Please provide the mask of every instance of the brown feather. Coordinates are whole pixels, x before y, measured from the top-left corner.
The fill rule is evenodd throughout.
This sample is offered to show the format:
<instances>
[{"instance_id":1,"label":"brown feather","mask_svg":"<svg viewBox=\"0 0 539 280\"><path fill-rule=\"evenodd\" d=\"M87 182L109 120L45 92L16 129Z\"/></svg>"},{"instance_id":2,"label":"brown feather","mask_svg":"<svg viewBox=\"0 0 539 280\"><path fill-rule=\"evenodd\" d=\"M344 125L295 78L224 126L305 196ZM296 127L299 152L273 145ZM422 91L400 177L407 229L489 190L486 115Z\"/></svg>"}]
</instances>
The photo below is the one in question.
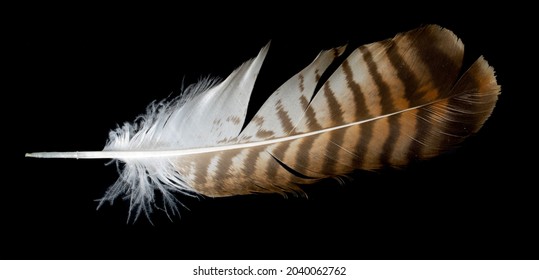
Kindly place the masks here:
<instances>
[{"instance_id":1,"label":"brown feather","mask_svg":"<svg viewBox=\"0 0 539 280\"><path fill-rule=\"evenodd\" d=\"M240 142L251 141L256 138L268 139L303 133L360 121L366 121L360 124L311 136L275 144L239 150L232 150L203 155L192 155L179 157L176 166L182 174L190 174L191 185L202 194L213 197L265 192L275 192L282 193L299 190L299 185L312 183L324 178L344 175L358 169L372 170L387 166L401 167L416 159L428 159L454 147L479 129L490 115L495 105L500 89L496 82L493 68L481 57L459 78L463 57L464 44L450 31L435 25L431 25L398 35L392 39L361 46L352 52L318 91L311 102L301 94L295 93L304 111L300 119L289 118L290 112L277 100L263 108L263 112L256 115L252 126L240 135ZM305 92L305 80L326 69L331 60L325 59L320 69L308 68L298 75L297 91ZM275 123L277 119L281 127L268 127L267 123ZM339 48L335 57L343 53L343 48Z\"/></svg>"},{"instance_id":2,"label":"brown feather","mask_svg":"<svg viewBox=\"0 0 539 280\"><path fill-rule=\"evenodd\" d=\"M178 211L172 192L196 193L214 197L259 193L278 193L301 192L300 186L316 182L324 178L343 176L357 169L372 170L387 167L402 167L415 160L429 159L455 147L469 136L478 131L492 112L500 92L492 67L481 57L461 76L464 47L461 41L450 31L435 25L430 25L397 35L391 39L364 45L349 51L346 46L324 51L309 65L282 85L266 102L242 131L248 102L257 76L269 46L264 47L256 58L246 62L219 84L210 78L189 87L183 97L150 105L147 113L132 124L128 123L112 132L104 151L33 153L26 155L34 157L111 158L125 162L119 179L109 190L101 202L114 201L117 197L127 195L135 218L143 211L148 215L156 198L155 193L161 191L165 210Z\"/></svg>"}]
</instances>

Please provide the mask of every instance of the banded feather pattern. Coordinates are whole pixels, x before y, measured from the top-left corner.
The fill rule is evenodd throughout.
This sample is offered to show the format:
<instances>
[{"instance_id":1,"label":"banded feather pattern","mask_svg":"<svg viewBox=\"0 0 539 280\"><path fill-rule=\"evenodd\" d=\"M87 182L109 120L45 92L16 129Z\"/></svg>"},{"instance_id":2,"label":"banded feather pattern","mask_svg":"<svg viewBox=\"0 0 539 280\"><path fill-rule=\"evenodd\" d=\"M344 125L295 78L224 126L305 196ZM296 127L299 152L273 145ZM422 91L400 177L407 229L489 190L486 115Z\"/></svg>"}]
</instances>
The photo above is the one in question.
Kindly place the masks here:
<instances>
[{"instance_id":1,"label":"banded feather pattern","mask_svg":"<svg viewBox=\"0 0 539 280\"><path fill-rule=\"evenodd\" d=\"M345 175L357 169L374 170L384 167L402 167L414 160L428 159L455 147L467 137L477 132L491 114L500 92L493 69L483 57L478 58L466 71L462 71L464 45L451 31L436 25L429 25L405 33L397 34L394 38L361 46L350 51L344 46L321 52L312 63L287 81L272 94L249 123L244 126L247 106L255 81L269 46L264 47L256 58L245 63L222 82L206 80L187 89L179 98L150 105L147 112L133 124L126 124L113 132L103 152L55 153L35 153L28 156L42 157L113 158L125 163L119 179L109 190L102 202L113 201L119 196L127 194L136 218L142 213L150 213L156 191L163 193L165 208L176 212L176 200L171 193L177 191L214 197L261 193L283 193L301 191L300 186L316 182L325 178ZM334 63L340 63L328 79L319 84L321 75Z\"/></svg>"}]
</instances>

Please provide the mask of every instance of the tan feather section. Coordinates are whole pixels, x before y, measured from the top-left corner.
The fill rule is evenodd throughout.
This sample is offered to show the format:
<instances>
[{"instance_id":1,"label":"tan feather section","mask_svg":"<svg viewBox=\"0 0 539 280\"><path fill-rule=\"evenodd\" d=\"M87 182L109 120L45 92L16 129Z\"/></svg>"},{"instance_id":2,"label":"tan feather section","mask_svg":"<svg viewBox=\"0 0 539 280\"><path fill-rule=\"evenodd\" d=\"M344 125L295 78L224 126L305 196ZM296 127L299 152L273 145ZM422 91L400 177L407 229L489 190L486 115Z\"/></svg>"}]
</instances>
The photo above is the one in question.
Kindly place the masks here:
<instances>
[{"instance_id":1,"label":"tan feather section","mask_svg":"<svg viewBox=\"0 0 539 280\"><path fill-rule=\"evenodd\" d=\"M460 77L464 47L461 41L450 31L435 25L431 25L398 35L392 39L362 46L353 51L322 86L311 101L304 94L303 79L312 79L317 67L325 69L332 60L330 52L323 52L320 57L290 82L299 92L295 94L296 106L286 106L276 98L262 108L260 112L274 112L257 115L239 138L240 142L255 139L273 139L293 135L299 135L330 128L326 132L256 147L223 151L201 155L191 155L178 157L176 166L182 174L190 174L187 182L202 194L210 196L225 196L254 193L299 191L299 185L309 184L324 178L344 175L358 169L372 170L387 166L401 167L416 159L428 159L454 147L479 129L490 115L496 103L500 88L496 81L493 68L481 57ZM292 107L304 111L290 113ZM270 124L281 123L273 131ZM336 56L343 54L340 48ZM338 129L330 129L345 125Z\"/></svg>"}]
</instances>

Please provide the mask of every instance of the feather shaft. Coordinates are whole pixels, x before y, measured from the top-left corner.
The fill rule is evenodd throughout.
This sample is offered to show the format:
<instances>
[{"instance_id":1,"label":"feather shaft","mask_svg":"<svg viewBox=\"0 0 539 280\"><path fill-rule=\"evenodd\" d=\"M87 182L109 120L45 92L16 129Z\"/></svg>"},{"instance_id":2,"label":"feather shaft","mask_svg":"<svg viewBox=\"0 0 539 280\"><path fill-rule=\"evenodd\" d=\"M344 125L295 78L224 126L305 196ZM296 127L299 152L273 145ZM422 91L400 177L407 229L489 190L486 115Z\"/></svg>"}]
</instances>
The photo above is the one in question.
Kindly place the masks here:
<instances>
[{"instance_id":1,"label":"feather shaft","mask_svg":"<svg viewBox=\"0 0 539 280\"><path fill-rule=\"evenodd\" d=\"M54 158L77 159L136 159L149 158L172 157L210 153L232 150L241 149L264 146L290 141L325 133L373 121L385 118L433 104L442 100L436 100L438 101L406 109L396 112L371 118L371 119L359 121L310 132L262 141L212 147L197 148L176 150L156 150L134 151L92 151L70 152L46 152L26 153L25 157L42 158Z\"/></svg>"}]
</instances>

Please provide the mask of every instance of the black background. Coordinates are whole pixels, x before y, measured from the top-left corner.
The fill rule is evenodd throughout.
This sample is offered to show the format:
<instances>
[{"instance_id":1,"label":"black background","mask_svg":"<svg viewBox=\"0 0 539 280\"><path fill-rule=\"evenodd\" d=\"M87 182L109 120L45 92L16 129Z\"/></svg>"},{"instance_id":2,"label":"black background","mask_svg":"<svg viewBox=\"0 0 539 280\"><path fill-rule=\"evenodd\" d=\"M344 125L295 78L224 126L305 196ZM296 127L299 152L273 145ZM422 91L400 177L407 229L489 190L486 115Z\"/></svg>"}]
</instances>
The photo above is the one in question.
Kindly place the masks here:
<instances>
[{"instance_id":1,"label":"black background","mask_svg":"<svg viewBox=\"0 0 539 280\"><path fill-rule=\"evenodd\" d=\"M324 5L312 10L292 9L285 7L237 7L202 7L85 7L45 6L19 9L6 26L11 36L8 57L15 62L6 78L15 85L4 97L7 146L1 198L2 259L537 259L539 233L535 227L538 215L536 180L531 180L536 164L526 161L534 158L532 97L536 94L525 75L526 51L521 47L529 40L520 33L530 19L523 14L513 19L510 9L473 10L469 7L454 7L441 16L436 9L426 11L420 6L406 10L386 10ZM347 43L364 44L384 39L431 22L455 32L465 42L467 63L483 54L496 71L502 94L493 115L477 135L467 140L460 149L430 161L418 163L399 171L387 170L376 173L357 172L342 186L331 180L304 188L309 199L274 195L258 195L224 198L180 198L188 208L171 222L159 211L152 216L153 226L144 218L127 225L128 202L120 201L96 211L97 201L117 178L116 168L105 160L24 159L24 152L101 150L107 138L109 130L124 122L133 120L151 102L179 92L183 81L189 85L205 75L225 77L244 61L255 56L261 47L271 40L272 44L256 85L249 111L250 116L278 86L309 63L319 51Z\"/></svg>"}]
</instances>

